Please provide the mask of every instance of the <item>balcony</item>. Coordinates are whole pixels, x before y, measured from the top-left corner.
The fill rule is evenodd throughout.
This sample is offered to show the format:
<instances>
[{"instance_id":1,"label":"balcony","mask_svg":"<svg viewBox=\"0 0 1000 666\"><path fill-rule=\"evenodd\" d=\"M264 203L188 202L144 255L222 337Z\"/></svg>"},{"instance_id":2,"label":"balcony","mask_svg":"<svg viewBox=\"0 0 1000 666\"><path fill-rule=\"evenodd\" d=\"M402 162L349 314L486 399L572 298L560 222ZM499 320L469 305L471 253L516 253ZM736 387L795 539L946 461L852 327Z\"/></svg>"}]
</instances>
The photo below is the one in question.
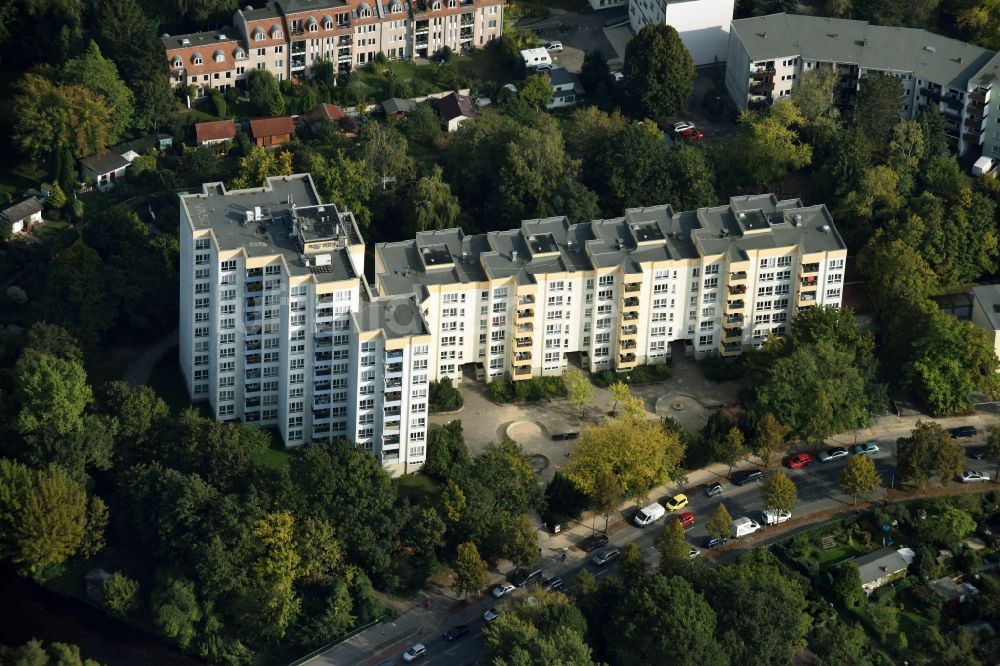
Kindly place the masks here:
<instances>
[{"instance_id":1,"label":"balcony","mask_svg":"<svg viewBox=\"0 0 1000 666\"><path fill-rule=\"evenodd\" d=\"M526 363L530 364L532 357L532 352L516 352L513 356L513 361L515 365L522 365Z\"/></svg>"},{"instance_id":2,"label":"balcony","mask_svg":"<svg viewBox=\"0 0 1000 666\"><path fill-rule=\"evenodd\" d=\"M529 333L533 333L533 323L525 323L517 326L516 332L520 334Z\"/></svg>"},{"instance_id":3,"label":"balcony","mask_svg":"<svg viewBox=\"0 0 1000 666\"><path fill-rule=\"evenodd\" d=\"M331 403L331 398L329 394L322 395L315 395L313 398L313 408L315 409L319 407L328 407Z\"/></svg>"},{"instance_id":4,"label":"balcony","mask_svg":"<svg viewBox=\"0 0 1000 666\"><path fill-rule=\"evenodd\" d=\"M631 309L634 308L638 308L640 304L640 301L638 297L624 297L622 300L622 307Z\"/></svg>"},{"instance_id":5,"label":"balcony","mask_svg":"<svg viewBox=\"0 0 1000 666\"><path fill-rule=\"evenodd\" d=\"M331 384L330 380L325 380L321 381L315 381L313 388L314 393L330 391L331 389Z\"/></svg>"},{"instance_id":6,"label":"balcony","mask_svg":"<svg viewBox=\"0 0 1000 666\"><path fill-rule=\"evenodd\" d=\"M522 306L527 305L532 305L535 303L535 299L533 295L526 295L518 297L518 305Z\"/></svg>"},{"instance_id":7,"label":"balcony","mask_svg":"<svg viewBox=\"0 0 1000 666\"><path fill-rule=\"evenodd\" d=\"M940 91L931 89L926 87L921 87L919 91L921 95L935 102L940 101L941 97Z\"/></svg>"},{"instance_id":8,"label":"balcony","mask_svg":"<svg viewBox=\"0 0 1000 666\"><path fill-rule=\"evenodd\" d=\"M803 288L815 288L818 283L818 277L812 276L814 277L805 277L801 278L800 283Z\"/></svg>"},{"instance_id":9,"label":"balcony","mask_svg":"<svg viewBox=\"0 0 1000 666\"><path fill-rule=\"evenodd\" d=\"M732 284L732 282L745 281L747 278L747 271L739 271L737 272L730 272L729 280Z\"/></svg>"},{"instance_id":10,"label":"balcony","mask_svg":"<svg viewBox=\"0 0 1000 666\"><path fill-rule=\"evenodd\" d=\"M622 313L622 319L625 321L633 321L638 320L639 316L638 312L634 311L631 311Z\"/></svg>"},{"instance_id":11,"label":"balcony","mask_svg":"<svg viewBox=\"0 0 1000 666\"><path fill-rule=\"evenodd\" d=\"M245 307L248 309L258 308L262 306L262 297L246 297L246 303Z\"/></svg>"},{"instance_id":12,"label":"balcony","mask_svg":"<svg viewBox=\"0 0 1000 666\"><path fill-rule=\"evenodd\" d=\"M333 330L333 323L317 323L314 330L315 334L319 335L332 334Z\"/></svg>"},{"instance_id":13,"label":"balcony","mask_svg":"<svg viewBox=\"0 0 1000 666\"><path fill-rule=\"evenodd\" d=\"M637 349L637 342L632 339L622 339L619 343L622 349Z\"/></svg>"},{"instance_id":14,"label":"balcony","mask_svg":"<svg viewBox=\"0 0 1000 666\"><path fill-rule=\"evenodd\" d=\"M316 352L314 355L315 362L324 362L332 360L332 352L327 351L325 352Z\"/></svg>"},{"instance_id":15,"label":"balcony","mask_svg":"<svg viewBox=\"0 0 1000 666\"><path fill-rule=\"evenodd\" d=\"M516 310L514 318L515 323L523 323L530 322L534 320L534 310L530 308L523 308L525 309Z\"/></svg>"},{"instance_id":16,"label":"balcony","mask_svg":"<svg viewBox=\"0 0 1000 666\"><path fill-rule=\"evenodd\" d=\"M755 80L759 81L768 79L773 80L776 74L775 68L758 68L751 73L751 80Z\"/></svg>"},{"instance_id":17,"label":"balcony","mask_svg":"<svg viewBox=\"0 0 1000 666\"><path fill-rule=\"evenodd\" d=\"M752 82L749 88L749 93L752 95L769 95L774 90L775 86L773 79L771 80L758 80Z\"/></svg>"},{"instance_id":18,"label":"balcony","mask_svg":"<svg viewBox=\"0 0 1000 666\"><path fill-rule=\"evenodd\" d=\"M400 431L400 426L398 421L398 417L395 417L397 420L393 422L389 422L383 423L382 432L389 435L398 434Z\"/></svg>"},{"instance_id":19,"label":"balcony","mask_svg":"<svg viewBox=\"0 0 1000 666\"><path fill-rule=\"evenodd\" d=\"M736 313L745 309L745 302L742 300L728 300L724 307L724 311L727 315L731 314Z\"/></svg>"},{"instance_id":20,"label":"balcony","mask_svg":"<svg viewBox=\"0 0 1000 666\"><path fill-rule=\"evenodd\" d=\"M245 358L245 365L259 365L262 361L261 355L257 353L247 354Z\"/></svg>"},{"instance_id":21,"label":"balcony","mask_svg":"<svg viewBox=\"0 0 1000 666\"><path fill-rule=\"evenodd\" d=\"M742 295L746 293L747 289L746 285L731 285L728 287L729 295L733 296Z\"/></svg>"},{"instance_id":22,"label":"balcony","mask_svg":"<svg viewBox=\"0 0 1000 666\"><path fill-rule=\"evenodd\" d=\"M398 446L400 442L400 438L398 434L399 433L391 435L383 435L383 446Z\"/></svg>"},{"instance_id":23,"label":"balcony","mask_svg":"<svg viewBox=\"0 0 1000 666\"><path fill-rule=\"evenodd\" d=\"M326 294L325 295L321 295L317 297L316 301L317 305L333 305L333 299L332 295Z\"/></svg>"},{"instance_id":24,"label":"balcony","mask_svg":"<svg viewBox=\"0 0 1000 666\"><path fill-rule=\"evenodd\" d=\"M952 95L946 95L940 100L950 108L957 110L961 109L963 105L963 101L960 97Z\"/></svg>"},{"instance_id":25,"label":"balcony","mask_svg":"<svg viewBox=\"0 0 1000 666\"><path fill-rule=\"evenodd\" d=\"M800 306L803 304L814 304L816 301L816 294L811 292L800 294L799 300Z\"/></svg>"},{"instance_id":26,"label":"balcony","mask_svg":"<svg viewBox=\"0 0 1000 666\"><path fill-rule=\"evenodd\" d=\"M725 321L726 324L735 325L742 325L744 322L744 316L740 314L735 314L727 317Z\"/></svg>"},{"instance_id":27,"label":"balcony","mask_svg":"<svg viewBox=\"0 0 1000 666\"><path fill-rule=\"evenodd\" d=\"M637 356L633 353L628 353L624 354L620 354L617 365L620 368L627 367L631 367L635 365L637 361Z\"/></svg>"},{"instance_id":28,"label":"balcony","mask_svg":"<svg viewBox=\"0 0 1000 666\"><path fill-rule=\"evenodd\" d=\"M259 396L257 397L247 397L245 401L245 408L256 408L260 406L261 401Z\"/></svg>"},{"instance_id":29,"label":"balcony","mask_svg":"<svg viewBox=\"0 0 1000 666\"><path fill-rule=\"evenodd\" d=\"M331 318L334 316L334 311L332 307L326 307L324 308L320 308L316 310L316 317L319 321L321 319L323 320Z\"/></svg>"},{"instance_id":30,"label":"balcony","mask_svg":"<svg viewBox=\"0 0 1000 666\"><path fill-rule=\"evenodd\" d=\"M522 337L520 338L516 338L515 343L516 348L530 347L532 344L532 339L529 337Z\"/></svg>"},{"instance_id":31,"label":"balcony","mask_svg":"<svg viewBox=\"0 0 1000 666\"><path fill-rule=\"evenodd\" d=\"M314 343L314 348L325 348L332 347L332 338L328 337L318 338Z\"/></svg>"},{"instance_id":32,"label":"balcony","mask_svg":"<svg viewBox=\"0 0 1000 666\"><path fill-rule=\"evenodd\" d=\"M255 393L261 390L261 383L246 383L244 389L244 393Z\"/></svg>"},{"instance_id":33,"label":"balcony","mask_svg":"<svg viewBox=\"0 0 1000 666\"><path fill-rule=\"evenodd\" d=\"M252 341L245 341L245 347L246 351L259 351L261 348L261 340L254 340Z\"/></svg>"},{"instance_id":34,"label":"balcony","mask_svg":"<svg viewBox=\"0 0 1000 666\"><path fill-rule=\"evenodd\" d=\"M314 377L330 377L332 373L331 368L328 366L314 370Z\"/></svg>"},{"instance_id":35,"label":"balcony","mask_svg":"<svg viewBox=\"0 0 1000 666\"><path fill-rule=\"evenodd\" d=\"M626 283L624 286L624 293L638 293L641 289L641 283L635 282L631 283Z\"/></svg>"},{"instance_id":36,"label":"balcony","mask_svg":"<svg viewBox=\"0 0 1000 666\"><path fill-rule=\"evenodd\" d=\"M726 343L721 346L721 355L725 357L729 357L737 355L741 353L742 349L741 343Z\"/></svg>"},{"instance_id":37,"label":"balcony","mask_svg":"<svg viewBox=\"0 0 1000 666\"><path fill-rule=\"evenodd\" d=\"M386 363L402 362L404 355L402 351L396 350L398 351L385 351L385 359Z\"/></svg>"},{"instance_id":38,"label":"balcony","mask_svg":"<svg viewBox=\"0 0 1000 666\"><path fill-rule=\"evenodd\" d=\"M801 269L801 273L806 274L814 273L818 273L819 269L819 263L809 263L807 264L802 264Z\"/></svg>"},{"instance_id":39,"label":"balcony","mask_svg":"<svg viewBox=\"0 0 1000 666\"><path fill-rule=\"evenodd\" d=\"M526 379L531 377L531 371L530 367L515 367L512 371L512 378L515 380L521 380Z\"/></svg>"},{"instance_id":40,"label":"balcony","mask_svg":"<svg viewBox=\"0 0 1000 666\"><path fill-rule=\"evenodd\" d=\"M399 406L394 407L384 407L384 414L385 418L394 417L398 418L401 414L401 410Z\"/></svg>"},{"instance_id":41,"label":"balcony","mask_svg":"<svg viewBox=\"0 0 1000 666\"><path fill-rule=\"evenodd\" d=\"M741 340L743 333L743 329L738 327L731 328L723 328L723 339L732 339Z\"/></svg>"},{"instance_id":42,"label":"balcony","mask_svg":"<svg viewBox=\"0 0 1000 666\"><path fill-rule=\"evenodd\" d=\"M313 414L313 422L315 423L319 421L327 421L331 418L330 415L330 410L326 409L327 410L314 410L312 414Z\"/></svg>"},{"instance_id":43,"label":"balcony","mask_svg":"<svg viewBox=\"0 0 1000 666\"><path fill-rule=\"evenodd\" d=\"M621 336L636 336L638 331L637 326L633 325L627 325L621 327Z\"/></svg>"}]
</instances>

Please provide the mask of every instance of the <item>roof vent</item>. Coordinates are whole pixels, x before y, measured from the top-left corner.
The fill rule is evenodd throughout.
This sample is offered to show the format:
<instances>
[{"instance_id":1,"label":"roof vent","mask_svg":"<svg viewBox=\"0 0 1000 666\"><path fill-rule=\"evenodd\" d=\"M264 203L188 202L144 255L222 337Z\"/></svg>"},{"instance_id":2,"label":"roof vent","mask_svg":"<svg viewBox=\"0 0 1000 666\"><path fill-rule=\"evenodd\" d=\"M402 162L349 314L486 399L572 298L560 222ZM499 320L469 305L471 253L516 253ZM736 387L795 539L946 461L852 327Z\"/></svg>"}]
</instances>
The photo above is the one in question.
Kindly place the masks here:
<instances>
[{"instance_id":1,"label":"roof vent","mask_svg":"<svg viewBox=\"0 0 1000 666\"><path fill-rule=\"evenodd\" d=\"M160 37L165 39L170 37L169 33L163 33Z\"/></svg>"},{"instance_id":2,"label":"roof vent","mask_svg":"<svg viewBox=\"0 0 1000 666\"><path fill-rule=\"evenodd\" d=\"M221 41L227 40L228 39L226 35L227 34L221 33L218 35L218 39Z\"/></svg>"},{"instance_id":3,"label":"roof vent","mask_svg":"<svg viewBox=\"0 0 1000 666\"><path fill-rule=\"evenodd\" d=\"M764 39L768 38L767 37L767 33L766 31L762 33L761 32L761 37Z\"/></svg>"},{"instance_id":4,"label":"roof vent","mask_svg":"<svg viewBox=\"0 0 1000 666\"><path fill-rule=\"evenodd\" d=\"M839 33L835 33L837 32L829 34L831 35L829 36L834 39L838 39L839 37Z\"/></svg>"},{"instance_id":5,"label":"roof vent","mask_svg":"<svg viewBox=\"0 0 1000 666\"><path fill-rule=\"evenodd\" d=\"M429 248L425 247L421 250L424 255L429 254L430 251Z\"/></svg>"},{"instance_id":6,"label":"roof vent","mask_svg":"<svg viewBox=\"0 0 1000 666\"><path fill-rule=\"evenodd\" d=\"M516 250L512 250L511 254L511 258L512 262L516 262L517 260L518 255L518 251Z\"/></svg>"},{"instance_id":7,"label":"roof vent","mask_svg":"<svg viewBox=\"0 0 1000 666\"><path fill-rule=\"evenodd\" d=\"M253 10L253 6L248 4L248 5L245 6L245 11L251 11Z\"/></svg>"},{"instance_id":8,"label":"roof vent","mask_svg":"<svg viewBox=\"0 0 1000 666\"><path fill-rule=\"evenodd\" d=\"M924 45L924 50L929 52L932 53L936 52L936 47L932 45L926 45L925 47Z\"/></svg>"},{"instance_id":9,"label":"roof vent","mask_svg":"<svg viewBox=\"0 0 1000 666\"><path fill-rule=\"evenodd\" d=\"M190 40L187 38L182 38L181 41L181 45L186 46L191 44Z\"/></svg>"},{"instance_id":10,"label":"roof vent","mask_svg":"<svg viewBox=\"0 0 1000 666\"><path fill-rule=\"evenodd\" d=\"M738 214L738 219L742 220L746 218L746 216L745 212L740 211Z\"/></svg>"},{"instance_id":11,"label":"roof vent","mask_svg":"<svg viewBox=\"0 0 1000 666\"><path fill-rule=\"evenodd\" d=\"M824 232L829 232L831 228L830 225L826 224L824 224L823 226L822 224L821 230Z\"/></svg>"},{"instance_id":12,"label":"roof vent","mask_svg":"<svg viewBox=\"0 0 1000 666\"><path fill-rule=\"evenodd\" d=\"M795 214L794 219L794 225L798 227L802 225L803 218L801 214Z\"/></svg>"},{"instance_id":13,"label":"roof vent","mask_svg":"<svg viewBox=\"0 0 1000 666\"><path fill-rule=\"evenodd\" d=\"M866 38L863 43L863 46L867 47L871 45L871 44L870 40Z\"/></svg>"}]
</instances>

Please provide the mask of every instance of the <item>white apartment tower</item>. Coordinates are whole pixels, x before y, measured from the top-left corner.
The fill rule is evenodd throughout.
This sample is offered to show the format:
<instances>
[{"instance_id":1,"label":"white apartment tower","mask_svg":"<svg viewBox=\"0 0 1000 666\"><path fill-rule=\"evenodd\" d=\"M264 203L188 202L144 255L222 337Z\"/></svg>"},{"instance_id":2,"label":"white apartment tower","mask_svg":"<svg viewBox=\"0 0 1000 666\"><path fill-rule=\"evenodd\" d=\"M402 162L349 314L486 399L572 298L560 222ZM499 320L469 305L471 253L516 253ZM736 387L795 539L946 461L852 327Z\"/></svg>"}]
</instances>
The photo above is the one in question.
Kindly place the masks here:
<instances>
[{"instance_id":1,"label":"white apartment tower","mask_svg":"<svg viewBox=\"0 0 1000 666\"><path fill-rule=\"evenodd\" d=\"M782 335L802 308L841 304L846 248L826 208L766 195L735 197L726 205L677 213L668 205L626 210L623 217L571 225L565 217L524 221L519 229L470 236L457 229L422 232L413 240L375 246L374 285L363 274L365 247L351 214L321 201L309 174L269 178L265 187L228 192L221 183L205 184L201 193L180 196L180 361L192 399L208 400L217 418L277 427L287 446L344 437L365 446L393 474L415 471L425 459L428 383L446 376L458 381L473 364L482 364L489 379L505 377L515 381L538 375L559 375L572 359L592 372L666 362L673 341L683 341L694 356L735 356L774 335Z\"/></svg>"}]
</instances>

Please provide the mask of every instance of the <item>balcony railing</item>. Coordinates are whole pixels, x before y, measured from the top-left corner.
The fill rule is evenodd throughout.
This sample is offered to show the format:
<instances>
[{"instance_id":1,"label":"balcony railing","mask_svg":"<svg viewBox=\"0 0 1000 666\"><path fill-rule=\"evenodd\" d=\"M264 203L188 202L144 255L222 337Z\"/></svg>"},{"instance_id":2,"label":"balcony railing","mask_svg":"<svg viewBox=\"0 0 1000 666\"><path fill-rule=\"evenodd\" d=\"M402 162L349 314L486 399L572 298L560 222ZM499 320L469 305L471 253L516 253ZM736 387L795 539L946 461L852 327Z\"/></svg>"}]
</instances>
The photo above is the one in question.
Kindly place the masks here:
<instances>
[{"instance_id":1,"label":"balcony railing","mask_svg":"<svg viewBox=\"0 0 1000 666\"><path fill-rule=\"evenodd\" d=\"M802 273L817 273L819 270L819 263L809 263L802 265Z\"/></svg>"},{"instance_id":2,"label":"balcony railing","mask_svg":"<svg viewBox=\"0 0 1000 666\"><path fill-rule=\"evenodd\" d=\"M389 363L385 365L385 373L388 375L393 374L397 374L402 373L403 369L403 363Z\"/></svg>"},{"instance_id":3,"label":"balcony railing","mask_svg":"<svg viewBox=\"0 0 1000 666\"><path fill-rule=\"evenodd\" d=\"M751 79L756 80L762 80L774 77L776 73L774 68L759 68L751 73Z\"/></svg>"},{"instance_id":4,"label":"balcony railing","mask_svg":"<svg viewBox=\"0 0 1000 666\"><path fill-rule=\"evenodd\" d=\"M532 344L532 338L516 338L515 343L516 347L530 347Z\"/></svg>"},{"instance_id":5,"label":"balcony railing","mask_svg":"<svg viewBox=\"0 0 1000 666\"><path fill-rule=\"evenodd\" d=\"M635 293L641 291L641 283L626 283L624 286L624 291L627 293Z\"/></svg>"},{"instance_id":6,"label":"balcony railing","mask_svg":"<svg viewBox=\"0 0 1000 666\"><path fill-rule=\"evenodd\" d=\"M516 317L519 319L529 319L534 317L534 310L529 308L524 309L516 310Z\"/></svg>"},{"instance_id":7,"label":"balcony railing","mask_svg":"<svg viewBox=\"0 0 1000 666\"><path fill-rule=\"evenodd\" d=\"M638 346L635 340L620 340L620 346L624 349L634 349Z\"/></svg>"},{"instance_id":8,"label":"balcony railing","mask_svg":"<svg viewBox=\"0 0 1000 666\"><path fill-rule=\"evenodd\" d=\"M739 310L744 309L746 303L742 300L730 300L726 302L726 311L731 312L735 310Z\"/></svg>"},{"instance_id":9,"label":"balcony railing","mask_svg":"<svg viewBox=\"0 0 1000 666\"><path fill-rule=\"evenodd\" d=\"M517 333L533 333L533 323L525 323L517 326Z\"/></svg>"},{"instance_id":10,"label":"balcony railing","mask_svg":"<svg viewBox=\"0 0 1000 666\"><path fill-rule=\"evenodd\" d=\"M739 281L747 279L747 271L739 271L737 272L731 272L729 279L731 281Z\"/></svg>"},{"instance_id":11,"label":"balcony railing","mask_svg":"<svg viewBox=\"0 0 1000 666\"><path fill-rule=\"evenodd\" d=\"M387 363L392 362L401 362L404 356L402 351L385 351L385 360Z\"/></svg>"},{"instance_id":12,"label":"balcony railing","mask_svg":"<svg viewBox=\"0 0 1000 666\"><path fill-rule=\"evenodd\" d=\"M535 303L535 299L533 295L525 295L519 297L518 301L518 305L532 305Z\"/></svg>"},{"instance_id":13,"label":"balcony railing","mask_svg":"<svg viewBox=\"0 0 1000 666\"><path fill-rule=\"evenodd\" d=\"M638 312L634 311L623 312L622 319L625 321L631 321L638 320L639 316Z\"/></svg>"},{"instance_id":14,"label":"balcony railing","mask_svg":"<svg viewBox=\"0 0 1000 666\"><path fill-rule=\"evenodd\" d=\"M531 376L531 371L530 367L519 367L513 369L512 374L516 378L525 378Z\"/></svg>"},{"instance_id":15,"label":"balcony railing","mask_svg":"<svg viewBox=\"0 0 1000 666\"><path fill-rule=\"evenodd\" d=\"M744 316L740 314L734 314L726 317L725 323L732 325L742 325L744 321Z\"/></svg>"},{"instance_id":16,"label":"balcony railing","mask_svg":"<svg viewBox=\"0 0 1000 666\"><path fill-rule=\"evenodd\" d=\"M725 343L722 348L724 353L731 354L738 353L741 351L742 347L741 343Z\"/></svg>"},{"instance_id":17,"label":"balcony railing","mask_svg":"<svg viewBox=\"0 0 1000 666\"><path fill-rule=\"evenodd\" d=\"M811 292L809 293L804 293L800 294L800 298L799 299L800 303L812 303L816 302L816 294Z\"/></svg>"},{"instance_id":18,"label":"balcony railing","mask_svg":"<svg viewBox=\"0 0 1000 666\"><path fill-rule=\"evenodd\" d=\"M625 354L619 354L619 364L634 364L636 361L636 355L632 353Z\"/></svg>"},{"instance_id":19,"label":"balcony railing","mask_svg":"<svg viewBox=\"0 0 1000 666\"><path fill-rule=\"evenodd\" d=\"M730 295L741 295L746 293L747 289L746 285L731 285L728 287Z\"/></svg>"},{"instance_id":20,"label":"balcony railing","mask_svg":"<svg viewBox=\"0 0 1000 666\"><path fill-rule=\"evenodd\" d=\"M627 308L632 308L639 307L640 302L638 297L628 297L623 299L623 306Z\"/></svg>"},{"instance_id":21,"label":"balcony railing","mask_svg":"<svg viewBox=\"0 0 1000 666\"><path fill-rule=\"evenodd\" d=\"M803 277L800 281L802 287L810 287L815 288L818 283L818 277Z\"/></svg>"},{"instance_id":22,"label":"balcony railing","mask_svg":"<svg viewBox=\"0 0 1000 666\"><path fill-rule=\"evenodd\" d=\"M744 329L736 327L737 328L724 328L724 338L742 338L743 330Z\"/></svg>"},{"instance_id":23,"label":"balcony railing","mask_svg":"<svg viewBox=\"0 0 1000 666\"><path fill-rule=\"evenodd\" d=\"M622 335L637 335L637 327L633 325L630 325L621 327Z\"/></svg>"},{"instance_id":24,"label":"balcony railing","mask_svg":"<svg viewBox=\"0 0 1000 666\"><path fill-rule=\"evenodd\" d=\"M519 363L524 362L530 362L532 358L531 352L516 352L514 355L514 360Z\"/></svg>"}]
</instances>

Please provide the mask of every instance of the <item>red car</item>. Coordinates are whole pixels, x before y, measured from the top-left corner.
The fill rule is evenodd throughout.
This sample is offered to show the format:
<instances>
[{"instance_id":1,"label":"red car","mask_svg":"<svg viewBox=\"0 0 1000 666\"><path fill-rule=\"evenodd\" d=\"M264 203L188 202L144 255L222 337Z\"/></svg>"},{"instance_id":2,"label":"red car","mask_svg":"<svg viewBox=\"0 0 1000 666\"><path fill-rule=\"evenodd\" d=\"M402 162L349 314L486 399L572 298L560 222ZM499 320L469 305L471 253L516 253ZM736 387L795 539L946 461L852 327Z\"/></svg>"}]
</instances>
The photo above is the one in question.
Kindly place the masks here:
<instances>
[{"instance_id":1,"label":"red car","mask_svg":"<svg viewBox=\"0 0 1000 666\"><path fill-rule=\"evenodd\" d=\"M798 469L806 466L810 464L814 461L811 455L807 453L800 453L793 456L789 459L787 464L790 469Z\"/></svg>"},{"instance_id":2,"label":"red car","mask_svg":"<svg viewBox=\"0 0 1000 666\"><path fill-rule=\"evenodd\" d=\"M695 128L690 128L680 132L681 136L685 137L690 141L697 141L703 139L704 135L701 131Z\"/></svg>"},{"instance_id":3,"label":"red car","mask_svg":"<svg viewBox=\"0 0 1000 666\"><path fill-rule=\"evenodd\" d=\"M677 521L684 527L688 527L692 525L695 521L695 515L691 512L685 512L678 515L675 519Z\"/></svg>"}]
</instances>

